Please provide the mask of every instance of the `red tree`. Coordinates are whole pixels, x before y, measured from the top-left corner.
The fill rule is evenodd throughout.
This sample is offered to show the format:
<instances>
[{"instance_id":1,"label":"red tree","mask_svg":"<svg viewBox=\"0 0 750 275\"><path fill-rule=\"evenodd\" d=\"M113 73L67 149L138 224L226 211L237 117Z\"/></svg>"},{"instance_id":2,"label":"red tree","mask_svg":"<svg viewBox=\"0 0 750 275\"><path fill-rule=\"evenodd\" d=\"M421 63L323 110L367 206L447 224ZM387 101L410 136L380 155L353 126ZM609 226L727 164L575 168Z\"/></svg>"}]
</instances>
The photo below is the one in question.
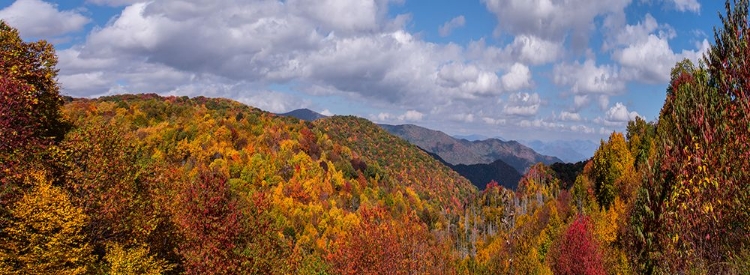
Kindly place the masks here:
<instances>
[{"instance_id":1,"label":"red tree","mask_svg":"<svg viewBox=\"0 0 750 275\"><path fill-rule=\"evenodd\" d=\"M180 208L175 211L176 222L181 228L185 240L180 246L180 253L185 259L184 267L187 274L236 274L241 262L239 256L233 252L242 229L240 222L241 214L233 197L226 178L218 173L201 171L197 179L190 181L180 195Z\"/></svg>"},{"instance_id":2,"label":"red tree","mask_svg":"<svg viewBox=\"0 0 750 275\"><path fill-rule=\"evenodd\" d=\"M568 228L555 248L552 252L552 268L555 274L572 274L603 275L605 272L601 253L592 233L592 224L589 217L585 216L579 216Z\"/></svg>"}]
</instances>

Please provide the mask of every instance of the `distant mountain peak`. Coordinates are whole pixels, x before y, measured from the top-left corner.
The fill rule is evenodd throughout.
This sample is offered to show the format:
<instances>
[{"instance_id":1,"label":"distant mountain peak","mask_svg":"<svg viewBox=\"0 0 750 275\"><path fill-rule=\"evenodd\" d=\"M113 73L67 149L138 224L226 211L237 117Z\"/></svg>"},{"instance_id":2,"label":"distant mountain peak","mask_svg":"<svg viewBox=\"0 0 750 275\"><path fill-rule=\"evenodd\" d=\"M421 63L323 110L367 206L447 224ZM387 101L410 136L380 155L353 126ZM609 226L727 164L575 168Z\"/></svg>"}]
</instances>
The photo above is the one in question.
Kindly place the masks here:
<instances>
[{"instance_id":1,"label":"distant mountain peak","mask_svg":"<svg viewBox=\"0 0 750 275\"><path fill-rule=\"evenodd\" d=\"M445 161L453 165L491 164L497 160L502 160L522 174L531 166L539 162L550 164L563 161L555 157L543 155L516 141L505 141L495 138L471 141L464 139L458 139L441 132L414 125L379 125L384 129L394 135L398 136L423 149L439 156Z\"/></svg>"},{"instance_id":2,"label":"distant mountain peak","mask_svg":"<svg viewBox=\"0 0 750 275\"><path fill-rule=\"evenodd\" d=\"M328 117L324 115L311 110L306 108L302 108L304 109L297 109L286 113L278 114L279 116L294 117L303 120L308 121L312 121L323 118L324 118Z\"/></svg>"}]
</instances>

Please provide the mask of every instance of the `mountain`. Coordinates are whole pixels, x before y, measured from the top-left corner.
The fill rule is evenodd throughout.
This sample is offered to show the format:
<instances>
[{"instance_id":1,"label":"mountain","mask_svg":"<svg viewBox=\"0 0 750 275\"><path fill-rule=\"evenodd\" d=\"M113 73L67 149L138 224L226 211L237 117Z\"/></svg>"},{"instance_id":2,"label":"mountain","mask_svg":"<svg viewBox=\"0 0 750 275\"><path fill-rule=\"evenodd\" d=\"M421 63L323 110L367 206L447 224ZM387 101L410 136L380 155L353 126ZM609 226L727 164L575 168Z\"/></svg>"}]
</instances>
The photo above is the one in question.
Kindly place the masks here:
<instances>
[{"instance_id":1,"label":"mountain","mask_svg":"<svg viewBox=\"0 0 750 275\"><path fill-rule=\"evenodd\" d=\"M595 151L599 147L598 143L588 140L558 140L546 142L535 140L530 141L519 141L523 144L533 149L541 154L555 156L563 160L563 161L571 163L586 160L592 157Z\"/></svg>"},{"instance_id":2,"label":"mountain","mask_svg":"<svg viewBox=\"0 0 750 275\"><path fill-rule=\"evenodd\" d=\"M496 161L488 164L474 164L468 165L460 164L451 166L455 171L469 180L480 189L484 189L488 183L494 180L502 186L511 190L515 190L522 176L516 169L501 160Z\"/></svg>"},{"instance_id":3,"label":"mountain","mask_svg":"<svg viewBox=\"0 0 750 275\"><path fill-rule=\"evenodd\" d=\"M453 165L443 160L439 155L426 151L420 148L423 151L445 165L449 167L468 180L476 187L480 190L484 190L487 186L487 184L494 180L504 187L510 190L515 190L522 176L516 169L501 160L500 160L487 164L477 164L467 165L461 164L457 165ZM553 167L562 163L555 163L552 167Z\"/></svg>"},{"instance_id":4,"label":"mountain","mask_svg":"<svg viewBox=\"0 0 750 275\"><path fill-rule=\"evenodd\" d=\"M327 117L327 116L321 114L306 108L304 109L298 109L285 113L279 114L277 115L283 116L292 117L307 121L315 121L315 120Z\"/></svg>"},{"instance_id":5,"label":"mountain","mask_svg":"<svg viewBox=\"0 0 750 275\"><path fill-rule=\"evenodd\" d=\"M530 148L523 145L515 141L504 141L497 139L490 139L479 141L460 140L450 136L442 132L429 129L414 125L379 125L384 129L392 134L396 135L425 150L436 154L449 163L454 165L463 164L467 165L476 164L486 164L501 160L511 166L517 171L522 174L530 167L534 164L541 162L548 165L553 163L563 161L558 158L539 154Z\"/></svg>"}]
</instances>

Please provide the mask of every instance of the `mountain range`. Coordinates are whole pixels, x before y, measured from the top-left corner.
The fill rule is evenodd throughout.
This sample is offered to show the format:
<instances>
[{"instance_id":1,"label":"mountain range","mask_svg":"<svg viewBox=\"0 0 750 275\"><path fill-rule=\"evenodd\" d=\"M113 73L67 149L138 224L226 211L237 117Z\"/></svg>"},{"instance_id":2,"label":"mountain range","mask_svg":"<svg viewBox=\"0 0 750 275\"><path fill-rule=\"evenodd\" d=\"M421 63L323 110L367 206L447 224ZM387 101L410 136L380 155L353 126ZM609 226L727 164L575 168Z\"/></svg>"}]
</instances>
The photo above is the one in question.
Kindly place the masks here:
<instances>
[{"instance_id":1,"label":"mountain range","mask_svg":"<svg viewBox=\"0 0 750 275\"><path fill-rule=\"evenodd\" d=\"M564 161L570 163L587 160L592 157L594 153L600 144L589 140L557 140L544 142L537 140L530 141L518 141L531 148L535 151L541 154L554 156L558 157Z\"/></svg>"},{"instance_id":2,"label":"mountain range","mask_svg":"<svg viewBox=\"0 0 750 275\"><path fill-rule=\"evenodd\" d=\"M489 164L501 160L523 174L528 168L537 163L541 162L547 165L558 162L563 162L559 158L540 154L516 141L504 141L497 139L489 139L478 141L459 140L442 132L414 125L392 125L380 124L384 129L394 135L398 136L423 149L439 156L448 163L455 165Z\"/></svg>"}]
</instances>

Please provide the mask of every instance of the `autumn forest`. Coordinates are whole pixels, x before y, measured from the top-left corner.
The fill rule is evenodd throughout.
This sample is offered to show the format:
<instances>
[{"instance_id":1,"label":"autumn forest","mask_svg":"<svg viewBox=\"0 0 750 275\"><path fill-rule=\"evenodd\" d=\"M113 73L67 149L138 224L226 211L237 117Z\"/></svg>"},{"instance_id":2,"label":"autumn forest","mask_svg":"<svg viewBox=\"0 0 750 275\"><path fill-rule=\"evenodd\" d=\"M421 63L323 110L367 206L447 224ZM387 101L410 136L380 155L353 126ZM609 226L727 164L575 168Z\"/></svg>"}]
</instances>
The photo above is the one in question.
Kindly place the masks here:
<instances>
[{"instance_id":1,"label":"autumn forest","mask_svg":"<svg viewBox=\"0 0 750 275\"><path fill-rule=\"evenodd\" d=\"M715 42L698 65L686 60L674 65L664 104L657 120L650 122L638 118L629 122L625 133L612 133L578 174L564 180L549 166L540 163L530 167L513 191L494 181L480 191L465 178L414 145L392 135L366 119L341 115L309 121L275 115L228 99L134 94L87 99L62 96L57 82L56 55L51 43L23 41L16 29L0 20L0 274L748 274L750 270L750 26L748 22L748 1L727 1L727 8L715 33Z\"/></svg>"}]
</instances>

